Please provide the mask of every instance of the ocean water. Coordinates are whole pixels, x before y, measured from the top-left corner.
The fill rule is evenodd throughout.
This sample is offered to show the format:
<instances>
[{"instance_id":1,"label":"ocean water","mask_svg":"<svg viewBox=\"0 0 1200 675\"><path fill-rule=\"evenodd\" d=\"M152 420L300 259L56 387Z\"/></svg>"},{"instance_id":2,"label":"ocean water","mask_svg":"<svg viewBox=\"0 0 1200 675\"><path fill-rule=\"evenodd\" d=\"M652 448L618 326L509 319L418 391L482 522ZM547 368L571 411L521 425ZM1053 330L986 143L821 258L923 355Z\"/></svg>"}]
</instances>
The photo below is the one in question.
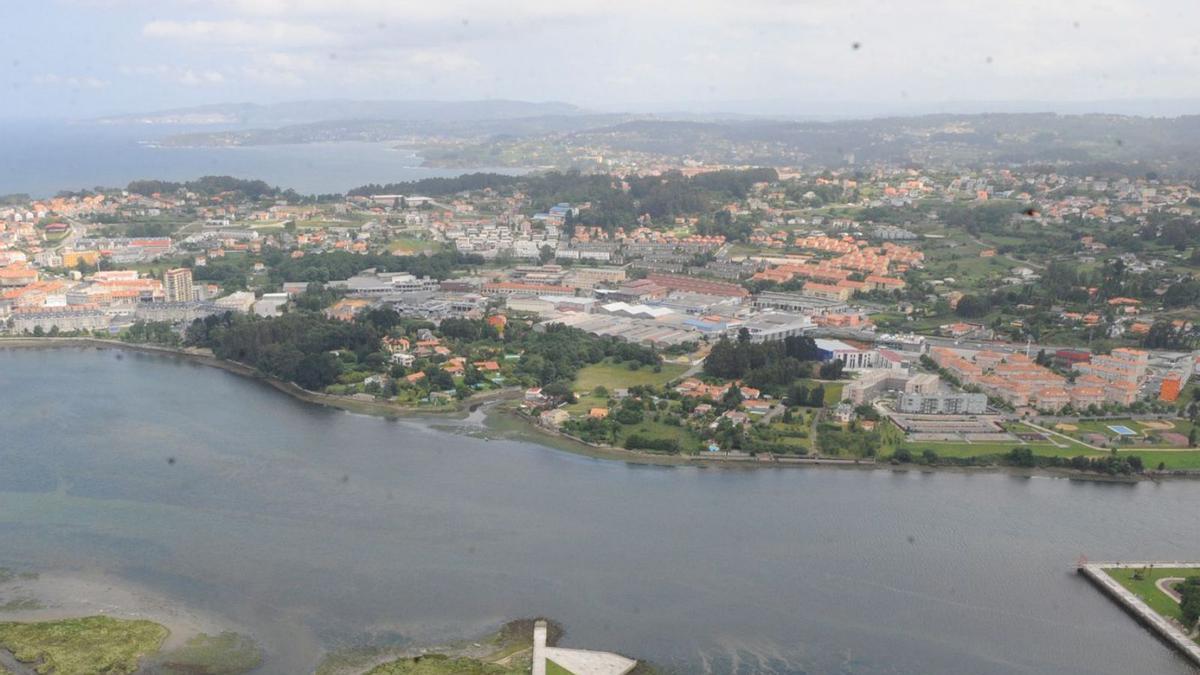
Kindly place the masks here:
<instances>
[{"instance_id":1,"label":"ocean water","mask_svg":"<svg viewBox=\"0 0 1200 675\"><path fill-rule=\"evenodd\" d=\"M79 124L56 122L0 122L0 194L25 193L44 198L63 190L76 190L97 187L123 187L135 179L187 180L206 175L227 175L264 180L271 184L309 194L340 192L365 184L395 182L442 176L452 176L477 170L513 171L509 169L433 169L420 167L421 159L411 151L394 149L390 143L351 142L221 148L162 148L151 145L161 136L195 129L173 127Z\"/></svg>"},{"instance_id":2,"label":"ocean water","mask_svg":"<svg viewBox=\"0 0 1200 675\"><path fill-rule=\"evenodd\" d=\"M617 651L686 673L820 673L990 675L1026 673L1187 674L1195 670L1073 571L1075 559L1186 559L1198 556L1200 491L1194 482L1111 484L1012 475L821 469L738 470L641 466L574 455L494 433L472 421L387 420L353 415L296 401L256 381L167 357L103 350L0 350L0 564L22 570L99 570L145 585L184 604L247 625L268 650L264 673L310 673L324 650L381 640L437 641L478 635L510 618L545 614L565 624L567 645Z\"/></svg>"}]
</instances>

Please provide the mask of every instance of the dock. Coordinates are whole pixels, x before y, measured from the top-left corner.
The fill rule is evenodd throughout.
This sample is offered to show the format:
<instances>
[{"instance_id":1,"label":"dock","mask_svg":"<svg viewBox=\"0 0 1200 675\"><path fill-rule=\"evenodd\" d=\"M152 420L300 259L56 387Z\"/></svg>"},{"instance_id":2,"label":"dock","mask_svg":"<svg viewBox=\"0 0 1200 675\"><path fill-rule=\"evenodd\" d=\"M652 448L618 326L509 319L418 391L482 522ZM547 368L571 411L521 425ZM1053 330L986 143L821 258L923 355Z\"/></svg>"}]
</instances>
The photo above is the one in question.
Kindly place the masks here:
<instances>
[{"instance_id":1,"label":"dock","mask_svg":"<svg viewBox=\"0 0 1200 675\"><path fill-rule=\"evenodd\" d=\"M1153 631L1163 640L1177 649L1195 665L1200 666L1200 644L1191 638L1178 626L1152 609L1141 599L1123 586L1105 571L1109 569L1180 568L1195 569L1200 575L1200 562L1185 562L1156 561L1152 562L1112 562L1082 563L1077 570L1108 595L1115 600L1128 612Z\"/></svg>"}]
</instances>

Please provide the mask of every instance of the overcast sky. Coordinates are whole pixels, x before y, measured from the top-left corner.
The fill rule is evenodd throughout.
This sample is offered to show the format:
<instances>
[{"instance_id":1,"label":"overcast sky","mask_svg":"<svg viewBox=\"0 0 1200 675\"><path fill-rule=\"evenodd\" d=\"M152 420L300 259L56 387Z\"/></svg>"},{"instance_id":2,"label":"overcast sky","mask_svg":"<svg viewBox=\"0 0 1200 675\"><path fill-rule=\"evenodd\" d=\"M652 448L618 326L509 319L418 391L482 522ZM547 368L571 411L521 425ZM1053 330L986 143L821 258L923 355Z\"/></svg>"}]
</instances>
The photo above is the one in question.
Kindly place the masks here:
<instances>
[{"instance_id":1,"label":"overcast sky","mask_svg":"<svg viewBox=\"0 0 1200 675\"><path fill-rule=\"evenodd\" d=\"M1140 99L1200 99L1200 0L907 0L385 0L0 0L0 35L8 56L7 95L0 115L7 117L76 117L232 101L266 102L317 98L558 100L601 109L739 107L743 112L761 102L771 113L820 101L861 101L887 105L947 101L1070 101Z\"/></svg>"}]
</instances>

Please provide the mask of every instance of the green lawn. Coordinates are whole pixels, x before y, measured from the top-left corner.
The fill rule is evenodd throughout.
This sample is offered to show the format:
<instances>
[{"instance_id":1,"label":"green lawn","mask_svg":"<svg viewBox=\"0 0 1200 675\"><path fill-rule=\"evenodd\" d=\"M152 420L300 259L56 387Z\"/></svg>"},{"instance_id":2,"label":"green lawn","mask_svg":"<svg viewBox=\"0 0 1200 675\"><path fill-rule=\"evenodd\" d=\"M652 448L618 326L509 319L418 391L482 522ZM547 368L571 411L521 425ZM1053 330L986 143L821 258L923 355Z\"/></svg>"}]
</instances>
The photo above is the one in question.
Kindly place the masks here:
<instances>
[{"instance_id":1,"label":"green lawn","mask_svg":"<svg viewBox=\"0 0 1200 675\"><path fill-rule=\"evenodd\" d=\"M587 414L592 408L601 407L608 407L608 397L597 397L590 395L578 395L576 403L566 405L563 409L573 415L578 415Z\"/></svg>"},{"instance_id":2,"label":"green lawn","mask_svg":"<svg viewBox=\"0 0 1200 675\"><path fill-rule=\"evenodd\" d=\"M631 370L624 364L606 361L584 367L578 373L573 387L575 391L591 391L598 386L603 386L610 390L635 386L660 386L682 375L687 369L684 365L667 363L661 364L661 372L655 372L653 367L643 366L636 370Z\"/></svg>"},{"instance_id":3,"label":"green lawn","mask_svg":"<svg viewBox=\"0 0 1200 675\"><path fill-rule=\"evenodd\" d=\"M546 662L546 671L547 675L573 675L571 672L551 660L547 659Z\"/></svg>"},{"instance_id":4,"label":"green lawn","mask_svg":"<svg viewBox=\"0 0 1200 675\"><path fill-rule=\"evenodd\" d=\"M1200 470L1200 450L1176 452L1155 451L1151 450L1147 451L1132 449L1121 449L1118 454L1139 455L1147 469L1155 469L1161 462L1168 470Z\"/></svg>"},{"instance_id":5,"label":"green lawn","mask_svg":"<svg viewBox=\"0 0 1200 675\"><path fill-rule=\"evenodd\" d=\"M1023 443L1019 441L1003 442L989 442L969 443L961 441L905 441L900 446L908 449L916 455L926 449L933 449L939 456L961 458L980 456L1007 454L1013 447L1029 447L1035 455L1046 456L1071 457L1082 455L1101 456L1105 453L1078 446L1062 448L1048 443Z\"/></svg>"},{"instance_id":6,"label":"green lawn","mask_svg":"<svg viewBox=\"0 0 1200 675\"><path fill-rule=\"evenodd\" d=\"M1185 568L1156 568L1145 569L1142 580L1134 579L1134 575L1143 570L1127 569L1109 569L1104 571L1123 586L1135 594L1154 610L1164 616L1177 620L1181 620L1180 605L1154 586L1157 580L1166 577L1179 577L1200 576L1200 570Z\"/></svg>"},{"instance_id":7,"label":"green lawn","mask_svg":"<svg viewBox=\"0 0 1200 675\"><path fill-rule=\"evenodd\" d=\"M818 385L824 387L824 403L825 407L832 407L837 405L842 399L842 393L846 382L821 381L811 380L799 380L798 383L806 387L810 391Z\"/></svg>"},{"instance_id":8,"label":"green lawn","mask_svg":"<svg viewBox=\"0 0 1200 675\"><path fill-rule=\"evenodd\" d=\"M645 437L658 439L659 438L673 439L677 441L682 452L693 452L698 446L699 438L686 427L682 426L675 426L653 421L648 418L640 424L621 427L621 441L633 434Z\"/></svg>"},{"instance_id":9,"label":"green lawn","mask_svg":"<svg viewBox=\"0 0 1200 675\"><path fill-rule=\"evenodd\" d=\"M36 672L58 675L88 675L98 673L113 675L127 675L138 671L141 658L156 652L168 635L168 630L159 624L143 620L121 620L108 617L93 616L84 618L32 623L0 622L0 646L8 650L20 661L37 665Z\"/></svg>"},{"instance_id":10,"label":"green lawn","mask_svg":"<svg viewBox=\"0 0 1200 675\"><path fill-rule=\"evenodd\" d=\"M438 243L423 239L407 237L398 237L390 240L387 245L388 251L393 253L414 254L423 252L428 253L434 251L439 248Z\"/></svg>"}]
</instances>

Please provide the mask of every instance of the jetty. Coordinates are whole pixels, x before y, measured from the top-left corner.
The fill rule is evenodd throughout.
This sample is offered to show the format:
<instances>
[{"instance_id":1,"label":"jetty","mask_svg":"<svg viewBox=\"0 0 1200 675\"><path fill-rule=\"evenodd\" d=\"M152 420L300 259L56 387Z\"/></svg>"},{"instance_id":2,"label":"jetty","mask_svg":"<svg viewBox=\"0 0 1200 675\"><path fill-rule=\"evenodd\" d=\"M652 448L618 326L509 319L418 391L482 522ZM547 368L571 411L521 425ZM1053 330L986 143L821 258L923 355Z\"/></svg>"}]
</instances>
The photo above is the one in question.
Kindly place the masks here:
<instances>
[{"instance_id":1,"label":"jetty","mask_svg":"<svg viewBox=\"0 0 1200 675\"><path fill-rule=\"evenodd\" d=\"M1195 569L1200 576L1200 562L1154 561L1152 562L1087 562L1079 564L1078 571L1118 603L1128 612L1153 631L1162 639L1176 648L1194 664L1200 667L1200 644L1190 637L1182 627L1152 609L1138 596L1126 588L1106 571L1113 569L1165 569Z\"/></svg>"}]
</instances>

